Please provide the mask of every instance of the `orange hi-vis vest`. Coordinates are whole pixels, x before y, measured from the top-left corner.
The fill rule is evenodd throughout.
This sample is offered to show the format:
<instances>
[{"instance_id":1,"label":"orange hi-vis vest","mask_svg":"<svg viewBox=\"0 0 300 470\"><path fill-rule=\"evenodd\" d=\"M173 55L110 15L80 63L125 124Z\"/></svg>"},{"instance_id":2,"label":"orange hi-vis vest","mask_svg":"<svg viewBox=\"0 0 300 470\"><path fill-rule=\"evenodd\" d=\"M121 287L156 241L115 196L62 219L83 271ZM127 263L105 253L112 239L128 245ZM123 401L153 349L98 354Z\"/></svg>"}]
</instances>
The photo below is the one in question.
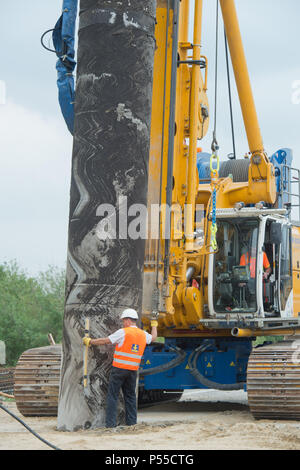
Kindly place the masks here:
<instances>
[{"instance_id":1,"label":"orange hi-vis vest","mask_svg":"<svg viewBox=\"0 0 300 470\"><path fill-rule=\"evenodd\" d=\"M124 328L125 336L124 341L121 347L116 346L113 360L113 366L118 368L130 370L138 370L140 365L141 360L146 346L146 335L144 331L138 328L133 327Z\"/></svg>"},{"instance_id":2,"label":"orange hi-vis vest","mask_svg":"<svg viewBox=\"0 0 300 470\"><path fill-rule=\"evenodd\" d=\"M256 264L256 257L251 257L251 255L249 259L249 253L247 252L245 256L245 254L241 256L240 262L240 266L244 266L249 265L250 267L250 274L251 278L255 278ZM270 266L270 265L269 261L265 252L263 252L263 265L264 269L268 269Z\"/></svg>"}]
</instances>

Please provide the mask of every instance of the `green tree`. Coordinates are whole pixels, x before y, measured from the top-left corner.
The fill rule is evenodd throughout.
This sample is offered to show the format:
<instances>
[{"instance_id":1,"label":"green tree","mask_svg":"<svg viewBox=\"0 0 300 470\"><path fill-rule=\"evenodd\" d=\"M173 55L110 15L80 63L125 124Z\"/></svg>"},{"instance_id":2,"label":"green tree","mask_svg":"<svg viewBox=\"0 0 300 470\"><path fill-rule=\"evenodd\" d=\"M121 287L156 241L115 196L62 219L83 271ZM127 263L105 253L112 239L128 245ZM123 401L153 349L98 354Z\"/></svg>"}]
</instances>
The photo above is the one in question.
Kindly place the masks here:
<instances>
[{"instance_id":1,"label":"green tree","mask_svg":"<svg viewBox=\"0 0 300 470\"><path fill-rule=\"evenodd\" d=\"M49 344L47 334L51 333L58 344L62 338L62 324L64 301L64 292L65 274L64 270L54 267L49 267L49 269L35 277L30 276L18 266L17 261L6 263L0 265L0 339L6 342L6 351L7 365L12 366L16 364L21 354L27 349L44 346Z\"/></svg>"}]
</instances>

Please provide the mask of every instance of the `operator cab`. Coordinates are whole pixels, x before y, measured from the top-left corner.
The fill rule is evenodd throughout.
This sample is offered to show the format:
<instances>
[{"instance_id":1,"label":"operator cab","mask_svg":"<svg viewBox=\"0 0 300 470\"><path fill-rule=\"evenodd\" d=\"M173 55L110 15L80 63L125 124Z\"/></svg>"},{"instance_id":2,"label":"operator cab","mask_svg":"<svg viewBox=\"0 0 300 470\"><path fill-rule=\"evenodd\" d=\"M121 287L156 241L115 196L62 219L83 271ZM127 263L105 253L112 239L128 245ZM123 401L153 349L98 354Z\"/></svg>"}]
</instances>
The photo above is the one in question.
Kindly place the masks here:
<instances>
[{"instance_id":1,"label":"operator cab","mask_svg":"<svg viewBox=\"0 0 300 470\"><path fill-rule=\"evenodd\" d=\"M268 216L247 217L246 209L243 217L238 217L237 212L233 211L234 217L218 217L217 222L218 229L217 234L218 252L210 257L210 274L211 284L209 288L209 309L210 317L234 317L259 318L286 317L293 316L292 288L291 237L291 229L287 219Z\"/></svg>"},{"instance_id":2,"label":"operator cab","mask_svg":"<svg viewBox=\"0 0 300 470\"><path fill-rule=\"evenodd\" d=\"M257 312L256 289L256 285L255 281L256 273L257 244L258 230L258 221L249 219L251 220L237 220L233 221L227 220L218 221L217 243L219 249L215 257L214 294L214 308L217 313L244 312Z\"/></svg>"}]
</instances>

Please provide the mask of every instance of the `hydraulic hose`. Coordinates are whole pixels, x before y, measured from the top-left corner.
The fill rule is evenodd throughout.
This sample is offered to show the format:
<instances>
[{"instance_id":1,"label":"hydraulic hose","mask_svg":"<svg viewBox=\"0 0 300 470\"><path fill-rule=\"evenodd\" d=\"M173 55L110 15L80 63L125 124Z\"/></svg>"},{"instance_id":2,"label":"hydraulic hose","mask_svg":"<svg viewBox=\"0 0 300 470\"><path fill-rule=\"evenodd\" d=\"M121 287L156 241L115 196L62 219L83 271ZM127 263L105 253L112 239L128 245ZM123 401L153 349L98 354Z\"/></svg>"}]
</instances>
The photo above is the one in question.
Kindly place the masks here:
<instances>
[{"instance_id":1,"label":"hydraulic hose","mask_svg":"<svg viewBox=\"0 0 300 470\"><path fill-rule=\"evenodd\" d=\"M62 450L47 441L40 436L33 430L22 420L8 409L4 406L1 404L0 403L0 408L4 411L6 412L20 423L30 432L36 437L48 446L55 450Z\"/></svg>"},{"instance_id":2,"label":"hydraulic hose","mask_svg":"<svg viewBox=\"0 0 300 470\"><path fill-rule=\"evenodd\" d=\"M167 371L178 366L179 365L183 363L186 357L186 352L181 349L182 348L176 347L170 347L169 349L176 352L177 353L177 357L176 357L167 363L163 364L159 366L147 369L142 369L138 372L141 376L145 376Z\"/></svg>"},{"instance_id":3,"label":"hydraulic hose","mask_svg":"<svg viewBox=\"0 0 300 470\"><path fill-rule=\"evenodd\" d=\"M190 372L196 380L206 387L210 389L214 389L218 390L229 391L240 390L244 388L244 384L243 382L232 384L223 384L217 383L208 379L201 374L197 368L197 361L200 354L208 349L209 345L207 344L203 344L194 351L190 356L188 362Z\"/></svg>"}]
</instances>

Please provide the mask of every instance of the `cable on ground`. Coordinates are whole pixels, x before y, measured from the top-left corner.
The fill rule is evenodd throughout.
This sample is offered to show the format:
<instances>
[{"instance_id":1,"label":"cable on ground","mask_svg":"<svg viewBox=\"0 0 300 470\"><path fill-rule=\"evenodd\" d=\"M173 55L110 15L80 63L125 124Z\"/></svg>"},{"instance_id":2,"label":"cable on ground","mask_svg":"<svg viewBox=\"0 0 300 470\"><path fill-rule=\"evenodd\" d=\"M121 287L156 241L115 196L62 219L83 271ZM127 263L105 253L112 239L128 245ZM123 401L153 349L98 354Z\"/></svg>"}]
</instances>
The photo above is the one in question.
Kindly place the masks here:
<instances>
[{"instance_id":1,"label":"cable on ground","mask_svg":"<svg viewBox=\"0 0 300 470\"><path fill-rule=\"evenodd\" d=\"M48 446L55 450L62 450L50 443L46 440L40 436L31 428L21 419L12 412L7 408L0 403L0 408L7 413L21 424L30 432L36 437Z\"/></svg>"}]
</instances>

